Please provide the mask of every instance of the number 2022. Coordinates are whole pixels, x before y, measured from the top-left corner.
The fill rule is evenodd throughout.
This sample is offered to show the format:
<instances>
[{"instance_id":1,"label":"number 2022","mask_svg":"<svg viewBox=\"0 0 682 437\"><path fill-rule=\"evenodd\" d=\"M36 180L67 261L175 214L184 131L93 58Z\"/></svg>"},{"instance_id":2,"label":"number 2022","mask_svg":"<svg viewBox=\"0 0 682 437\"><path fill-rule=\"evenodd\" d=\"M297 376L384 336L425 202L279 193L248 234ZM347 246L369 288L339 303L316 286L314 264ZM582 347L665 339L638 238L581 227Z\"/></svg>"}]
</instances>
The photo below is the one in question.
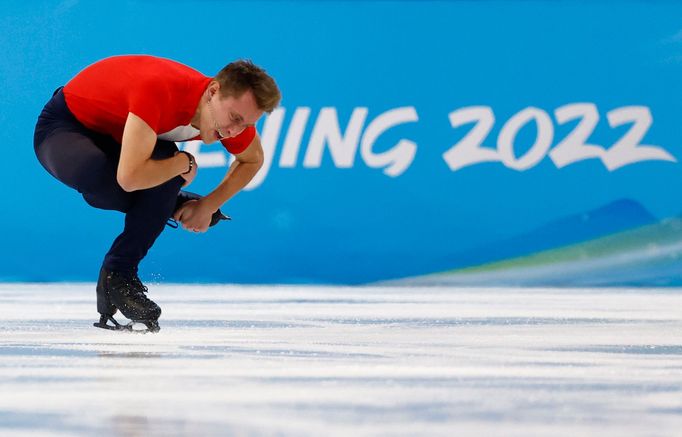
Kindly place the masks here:
<instances>
[{"instance_id":1,"label":"number 2022","mask_svg":"<svg viewBox=\"0 0 682 437\"><path fill-rule=\"evenodd\" d=\"M607 121L612 128L631 123L630 129L608 149L596 144L586 143L599 121L599 114L596 105L592 103L574 103L557 108L554 113L557 123L561 125L573 120L580 119L574 129L549 152L554 136L554 126L548 114L539 108L528 107L515 114L504 124L498 136L496 149L486 148L482 144L492 129L495 119L492 108L488 106L473 106L457 109L449 114L451 126L455 128L471 123L476 123L460 141L442 155L452 172L465 167L485 162L501 162L507 167L522 172L536 165L548 154L558 169L579 161L594 158L600 159L608 170L612 171L629 164L648 160L677 161L670 153L658 146L640 144L653 121L650 109L645 106L629 106L617 108L607 113ZM523 156L517 157L514 152L514 141L520 129L532 121L536 123L537 135L534 143Z\"/></svg>"}]
</instances>

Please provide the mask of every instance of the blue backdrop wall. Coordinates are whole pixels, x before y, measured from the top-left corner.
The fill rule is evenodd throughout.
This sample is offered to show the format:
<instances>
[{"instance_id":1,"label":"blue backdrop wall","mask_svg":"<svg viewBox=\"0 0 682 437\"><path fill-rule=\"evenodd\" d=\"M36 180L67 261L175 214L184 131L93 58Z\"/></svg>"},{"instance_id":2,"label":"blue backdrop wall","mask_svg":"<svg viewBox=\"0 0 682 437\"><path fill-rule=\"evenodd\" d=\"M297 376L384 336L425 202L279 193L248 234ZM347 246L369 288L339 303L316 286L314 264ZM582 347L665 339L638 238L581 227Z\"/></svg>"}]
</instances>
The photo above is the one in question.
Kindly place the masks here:
<instances>
[{"instance_id":1,"label":"blue backdrop wall","mask_svg":"<svg viewBox=\"0 0 682 437\"><path fill-rule=\"evenodd\" d=\"M680 280L682 184L682 5L676 2L426 1L268 1L72 1L54 2L3 2L0 14L0 118L3 141L0 280L94 280L105 251L122 227L122 214L91 209L76 193L54 180L40 167L32 151L34 121L53 90L93 61L116 54L144 53L171 58L211 75L235 58L250 58L274 76L283 92L282 107L258 123L268 160L251 186L223 207L234 219L201 235L167 229L142 265L143 277L169 281L362 283L405 278L406 282L575 284L677 284ZM191 190L205 194L223 178L229 159L220 146L189 143L180 145L197 153L201 170Z\"/></svg>"}]
</instances>

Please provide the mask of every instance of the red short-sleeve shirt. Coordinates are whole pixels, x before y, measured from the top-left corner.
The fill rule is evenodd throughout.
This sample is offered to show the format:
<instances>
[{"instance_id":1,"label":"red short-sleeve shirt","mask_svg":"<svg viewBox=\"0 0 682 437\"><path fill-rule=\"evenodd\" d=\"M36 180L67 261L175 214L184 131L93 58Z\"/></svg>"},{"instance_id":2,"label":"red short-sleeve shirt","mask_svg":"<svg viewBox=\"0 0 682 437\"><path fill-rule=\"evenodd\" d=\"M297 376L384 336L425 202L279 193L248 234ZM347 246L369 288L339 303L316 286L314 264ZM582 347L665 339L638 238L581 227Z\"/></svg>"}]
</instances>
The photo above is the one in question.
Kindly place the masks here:
<instances>
[{"instance_id":1,"label":"red short-sleeve shirt","mask_svg":"<svg viewBox=\"0 0 682 437\"><path fill-rule=\"evenodd\" d=\"M127 55L107 58L88 66L64 86L64 94L67 105L76 118L89 129L110 135L120 143L122 139L124 126L130 111L141 118L162 138L180 141L199 139L198 130L188 126L211 79L192 68L171 60L146 55ZM254 127L249 127L237 136L220 141L231 154L242 153L249 145L257 133Z\"/></svg>"}]
</instances>

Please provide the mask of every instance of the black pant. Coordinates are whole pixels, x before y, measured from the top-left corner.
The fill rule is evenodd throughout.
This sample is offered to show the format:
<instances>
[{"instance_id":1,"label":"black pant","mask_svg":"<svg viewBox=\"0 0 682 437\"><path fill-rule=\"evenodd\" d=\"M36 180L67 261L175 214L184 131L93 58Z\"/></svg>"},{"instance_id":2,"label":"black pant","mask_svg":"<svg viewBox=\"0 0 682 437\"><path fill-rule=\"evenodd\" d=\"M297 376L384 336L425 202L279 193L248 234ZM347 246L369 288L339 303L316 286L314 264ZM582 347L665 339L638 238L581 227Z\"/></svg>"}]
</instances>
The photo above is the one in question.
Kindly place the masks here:
<instances>
[{"instance_id":1,"label":"black pant","mask_svg":"<svg viewBox=\"0 0 682 437\"><path fill-rule=\"evenodd\" d=\"M47 103L38 119L34 136L34 148L39 161L52 176L82 194L86 202L96 208L120 211L126 213L124 230L115 240L104 259L103 266L108 269L125 272L136 272L139 264L162 231L168 218L172 215L184 179L179 176L153 188L131 192L124 191L117 182L116 173L122 147L112 137L89 130L75 118L66 105L61 87ZM173 156L178 149L174 142L158 140L151 159L165 159Z\"/></svg>"}]
</instances>

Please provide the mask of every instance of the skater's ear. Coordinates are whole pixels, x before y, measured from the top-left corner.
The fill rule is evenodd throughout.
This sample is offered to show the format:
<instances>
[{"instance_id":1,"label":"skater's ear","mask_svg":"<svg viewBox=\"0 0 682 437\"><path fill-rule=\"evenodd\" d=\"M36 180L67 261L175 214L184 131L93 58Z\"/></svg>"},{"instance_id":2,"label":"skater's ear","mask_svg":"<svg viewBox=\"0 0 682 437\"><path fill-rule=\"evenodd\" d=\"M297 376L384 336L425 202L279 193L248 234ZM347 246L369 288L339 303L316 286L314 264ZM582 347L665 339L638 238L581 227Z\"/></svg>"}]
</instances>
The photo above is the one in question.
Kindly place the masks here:
<instances>
[{"instance_id":1,"label":"skater's ear","mask_svg":"<svg viewBox=\"0 0 682 437\"><path fill-rule=\"evenodd\" d=\"M208 99L210 99L214 97L219 98L220 98L220 93L219 95L220 88L220 84L216 80L212 80L209 84L206 91L206 95Z\"/></svg>"}]
</instances>

